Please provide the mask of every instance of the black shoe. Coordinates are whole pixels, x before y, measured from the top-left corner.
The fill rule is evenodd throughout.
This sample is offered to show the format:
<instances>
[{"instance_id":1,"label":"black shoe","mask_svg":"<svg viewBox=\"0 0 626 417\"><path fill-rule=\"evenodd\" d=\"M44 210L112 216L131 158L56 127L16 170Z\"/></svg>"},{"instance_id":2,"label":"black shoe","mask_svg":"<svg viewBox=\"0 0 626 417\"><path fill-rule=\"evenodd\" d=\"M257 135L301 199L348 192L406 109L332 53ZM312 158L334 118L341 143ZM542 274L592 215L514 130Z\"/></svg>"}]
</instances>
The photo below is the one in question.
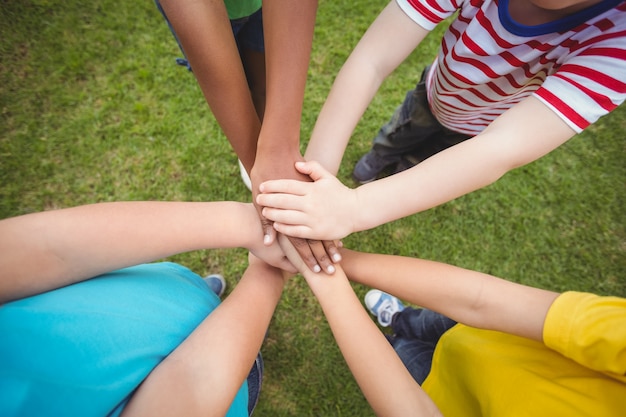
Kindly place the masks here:
<instances>
[{"instance_id":1,"label":"black shoe","mask_svg":"<svg viewBox=\"0 0 626 417\"><path fill-rule=\"evenodd\" d=\"M359 183L364 184L375 180L384 169L396 163L400 160L400 157L382 157L373 150L371 150L361 158L356 164L352 174L354 179Z\"/></svg>"},{"instance_id":2,"label":"black shoe","mask_svg":"<svg viewBox=\"0 0 626 417\"><path fill-rule=\"evenodd\" d=\"M403 157L397 164L395 168L393 173L396 174L411 168L421 162L420 160L415 160L410 157Z\"/></svg>"}]
</instances>

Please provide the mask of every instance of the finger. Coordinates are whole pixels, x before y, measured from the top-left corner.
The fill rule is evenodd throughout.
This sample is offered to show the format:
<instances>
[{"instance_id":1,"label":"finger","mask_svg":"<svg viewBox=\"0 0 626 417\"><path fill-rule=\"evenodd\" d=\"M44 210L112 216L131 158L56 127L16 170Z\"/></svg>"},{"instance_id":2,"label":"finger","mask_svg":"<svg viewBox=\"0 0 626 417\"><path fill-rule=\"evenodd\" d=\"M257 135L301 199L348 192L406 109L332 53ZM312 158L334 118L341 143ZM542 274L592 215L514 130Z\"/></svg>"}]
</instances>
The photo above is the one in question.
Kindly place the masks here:
<instances>
[{"instance_id":1,"label":"finger","mask_svg":"<svg viewBox=\"0 0 626 417\"><path fill-rule=\"evenodd\" d=\"M298 272L305 269L307 267L288 237L280 233L277 237L278 242L288 262L293 266L296 271L294 272Z\"/></svg>"},{"instance_id":2,"label":"finger","mask_svg":"<svg viewBox=\"0 0 626 417\"><path fill-rule=\"evenodd\" d=\"M262 210L262 215L269 220L289 225L307 225L305 221L307 220L306 214L300 211L294 210L277 209L270 207L264 207Z\"/></svg>"},{"instance_id":3,"label":"finger","mask_svg":"<svg viewBox=\"0 0 626 417\"><path fill-rule=\"evenodd\" d=\"M308 240L309 247L310 247L313 254L317 260L318 265L328 274L331 275L335 272L335 267L334 267L325 247L321 241L315 240Z\"/></svg>"},{"instance_id":4,"label":"finger","mask_svg":"<svg viewBox=\"0 0 626 417\"><path fill-rule=\"evenodd\" d=\"M326 252L334 263L338 263L342 260L339 250L335 241L322 241L323 244L325 248Z\"/></svg>"},{"instance_id":5,"label":"finger","mask_svg":"<svg viewBox=\"0 0 626 417\"><path fill-rule=\"evenodd\" d=\"M300 257L311 271L318 273L322 270L318 263L306 239L295 238L290 236L288 238L298 253Z\"/></svg>"},{"instance_id":6,"label":"finger","mask_svg":"<svg viewBox=\"0 0 626 417\"><path fill-rule=\"evenodd\" d=\"M263 239L264 245L269 246L275 242L276 236L276 230L273 226L273 222L265 218L261 218L262 227L263 231L264 238Z\"/></svg>"},{"instance_id":7,"label":"finger","mask_svg":"<svg viewBox=\"0 0 626 417\"><path fill-rule=\"evenodd\" d=\"M315 239L311 233L312 231L309 227L301 225L290 225L278 222L274 222L273 225L274 228L277 233L284 234L291 237L301 239Z\"/></svg>"},{"instance_id":8,"label":"finger","mask_svg":"<svg viewBox=\"0 0 626 417\"><path fill-rule=\"evenodd\" d=\"M287 179L281 179L279 180L272 180L266 181L260 184L259 189L261 193L281 193L290 194L301 195L305 193L306 188L302 186L309 184L309 182Z\"/></svg>"},{"instance_id":9,"label":"finger","mask_svg":"<svg viewBox=\"0 0 626 417\"><path fill-rule=\"evenodd\" d=\"M300 172L309 176L310 176L313 181L317 181L324 178L329 177L334 177L331 173L324 169L323 166L316 161L309 161L307 162L296 162L296 169Z\"/></svg>"},{"instance_id":10,"label":"finger","mask_svg":"<svg viewBox=\"0 0 626 417\"><path fill-rule=\"evenodd\" d=\"M297 268L291 263L289 259L285 256L280 262L278 266L279 266L279 268L290 273L294 274L298 272Z\"/></svg>"},{"instance_id":11,"label":"finger","mask_svg":"<svg viewBox=\"0 0 626 417\"><path fill-rule=\"evenodd\" d=\"M256 198L256 201L259 206L266 207L271 207L281 209L301 210L305 203L303 197L290 194L279 193L265 194L260 193Z\"/></svg>"}]
</instances>

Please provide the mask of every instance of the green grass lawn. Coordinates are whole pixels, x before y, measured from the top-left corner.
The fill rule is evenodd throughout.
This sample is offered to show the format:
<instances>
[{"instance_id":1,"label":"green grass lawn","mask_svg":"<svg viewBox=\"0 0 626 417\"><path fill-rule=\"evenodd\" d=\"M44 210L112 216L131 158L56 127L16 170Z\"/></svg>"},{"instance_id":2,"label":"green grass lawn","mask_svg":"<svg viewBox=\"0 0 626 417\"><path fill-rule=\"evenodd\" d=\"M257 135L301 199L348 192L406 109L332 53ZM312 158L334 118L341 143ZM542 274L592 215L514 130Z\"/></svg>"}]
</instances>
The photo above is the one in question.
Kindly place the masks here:
<instances>
[{"instance_id":1,"label":"green grass lawn","mask_svg":"<svg viewBox=\"0 0 626 417\"><path fill-rule=\"evenodd\" d=\"M0 0L0 218L38 211L95 202L121 200L249 200L251 195L240 180L236 157L211 114L191 73L173 63L180 52L151 0L82 2L74 0ZM543 159L506 175L498 183L434 209L344 239L345 245L357 249L433 259L485 272L526 284L559 291L568 289L626 296L625 147L626 107L622 107ZM373 415L339 354L322 313L305 283L298 277L288 284L263 347L267 375L256 416L358 416ZM368 25L387 2L383 0L366 0L350 3L321 0L304 107L302 131L303 148L336 73ZM435 55L441 30L437 30L385 83L355 131L338 176L346 184L354 186L349 174L359 157L369 149L371 139L417 80L421 68ZM170 258L200 273L222 272L232 289L247 265L244 250L215 250L190 253ZM357 293L362 296L368 289L355 285Z\"/></svg>"}]
</instances>

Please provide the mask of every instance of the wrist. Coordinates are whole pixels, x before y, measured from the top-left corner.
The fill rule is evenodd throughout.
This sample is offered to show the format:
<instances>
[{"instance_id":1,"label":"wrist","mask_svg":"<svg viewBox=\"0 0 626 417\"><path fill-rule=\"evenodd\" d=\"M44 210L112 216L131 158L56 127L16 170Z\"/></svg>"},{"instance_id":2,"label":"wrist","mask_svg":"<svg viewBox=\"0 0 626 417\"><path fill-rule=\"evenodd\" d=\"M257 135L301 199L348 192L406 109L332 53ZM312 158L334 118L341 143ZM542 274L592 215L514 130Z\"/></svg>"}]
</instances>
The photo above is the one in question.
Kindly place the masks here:
<instances>
[{"instance_id":1,"label":"wrist","mask_svg":"<svg viewBox=\"0 0 626 417\"><path fill-rule=\"evenodd\" d=\"M257 143L257 161L260 154L270 157L277 155L289 155L300 154L300 132L298 128L292 132L280 126L278 129L270 129L272 128L263 129L259 135Z\"/></svg>"},{"instance_id":2,"label":"wrist","mask_svg":"<svg viewBox=\"0 0 626 417\"><path fill-rule=\"evenodd\" d=\"M255 161L266 160L268 159L273 160L286 158L293 159L297 157L301 159L298 141L280 136L284 139L272 141L274 142L267 141L263 143L259 141L257 149Z\"/></svg>"},{"instance_id":3,"label":"wrist","mask_svg":"<svg viewBox=\"0 0 626 417\"><path fill-rule=\"evenodd\" d=\"M353 205L349 211L354 216L351 216L352 221L349 223L351 227L350 234L368 229L366 220L369 206L364 205L365 195L362 185L352 190L353 196L352 201L351 199Z\"/></svg>"},{"instance_id":4,"label":"wrist","mask_svg":"<svg viewBox=\"0 0 626 417\"><path fill-rule=\"evenodd\" d=\"M262 245L263 237L263 230L259 216L259 215L255 207L252 203L239 203L241 208L240 223L237 227L238 233L241 231L244 238L241 247L243 247L250 251Z\"/></svg>"}]
</instances>

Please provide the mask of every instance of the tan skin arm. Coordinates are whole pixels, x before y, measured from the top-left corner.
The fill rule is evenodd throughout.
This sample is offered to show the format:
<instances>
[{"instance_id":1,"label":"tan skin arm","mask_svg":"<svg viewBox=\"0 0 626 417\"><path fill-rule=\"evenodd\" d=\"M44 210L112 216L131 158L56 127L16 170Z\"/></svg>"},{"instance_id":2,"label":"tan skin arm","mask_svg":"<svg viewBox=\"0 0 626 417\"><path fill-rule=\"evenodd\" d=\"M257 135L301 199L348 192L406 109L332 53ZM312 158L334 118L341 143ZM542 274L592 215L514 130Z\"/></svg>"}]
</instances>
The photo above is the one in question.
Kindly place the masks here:
<instances>
[{"instance_id":1,"label":"tan skin arm","mask_svg":"<svg viewBox=\"0 0 626 417\"><path fill-rule=\"evenodd\" d=\"M340 265L332 278L312 273L298 258L296 252L285 239L281 239L281 245L289 259L301 272L321 305L337 343L355 379L370 405L378 416L441 416L435 404L414 380L392 347L371 319L360 303Z\"/></svg>"},{"instance_id":2,"label":"tan skin arm","mask_svg":"<svg viewBox=\"0 0 626 417\"><path fill-rule=\"evenodd\" d=\"M251 257L251 264L231 294L164 360L154 369L135 393L122 413L122 417L153 417L168 416L203 417L224 416L237 392L250 370L260 348L275 308L280 299L285 280L281 271Z\"/></svg>"},{"instance_id":3,"label":"tan skin arm","mask_svg":"<svg viewBox=\"0 0 626 417\"><path fill-rule=\"evenodd\" d=\"M344 259L342 264L346 273L352 281L387 292L401 299L443 314L457 321L474 327L504 332L536 340L542 341L543 326L548 310L560 293L531 287L515 283L486 274L437 262L406 257L363 253L344 249L342 253Z\"/></svg>"},{"instance_id":4,"label":"tan skin arm","mask_svg":"<svg viewBox=\"0 0 626 417\"><path fill-rule=\"evenodd\" d=\"M262 242L262 233L257 213L252 204L232 202L189 203L185 202L119 202L115 203L102 203L31 214L0 220L0 303L54 289L90 278L112 270L152 261L183 252L213 248L245 247L262 257L266 261L285 269L293 270L277 244L267 248Z\"/></svg>"},{"instance_id":5,"label":"tan skin arm","mask_svg":"<svg viewBox=\"0 0 626 417\"><path fill-rule=\"evenodd\" d=\"M231 26L223 0L162 0L161 4L181 43L205 98L215 117L234 150L248 172L253 168L257 141L261 127L261 123L254 106L239 53L232 32Z\"/></svg>"}]
</instances>

